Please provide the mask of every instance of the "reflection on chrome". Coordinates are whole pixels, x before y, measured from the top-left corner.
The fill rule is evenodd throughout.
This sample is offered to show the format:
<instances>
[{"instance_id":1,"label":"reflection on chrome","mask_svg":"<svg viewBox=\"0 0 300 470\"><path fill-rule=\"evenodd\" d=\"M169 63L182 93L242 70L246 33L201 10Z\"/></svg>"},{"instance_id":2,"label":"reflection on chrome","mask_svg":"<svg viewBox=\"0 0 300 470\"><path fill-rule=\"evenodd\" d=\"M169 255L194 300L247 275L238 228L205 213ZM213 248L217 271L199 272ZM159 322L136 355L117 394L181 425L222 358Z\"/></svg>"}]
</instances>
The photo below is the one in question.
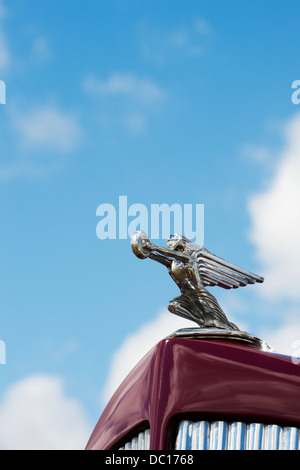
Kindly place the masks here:
<instances>
[{"instance_id":1,"label":"reflection on chrome","mask_svg":"<svg viewBox=\"0 0 300 470\"><path fill-rule=\"evenodd\" d=\"M130 441L126 442L123 446L118 449L121 450L149 450L150 448L150 429L146 429L145 431L139 432L137 436L133 437Z\"/></svg>"},{"instance_id":2,"label":"reflection on chrome","mask_svg":"<svg viewBox=\"0 0 300 470\"><path fill-rule=\"evenodd\" d=\"M241 422L228 423L224 421L216 421L212 422L202 421L192 422L194 421L185 420L179 423L176 439L175 450L182 450L186 449L195 450L300 450L300 438L299 429L294 427L282 427L274 424L270 425L265 425L261 423L252 423L248 424Z\"/></svg>"},{"instance_id":3,"label":"reflection on chrome","mask_svg":"<svg viewBox=\"0 0 300 470\"><path fill-rule=\"evenodd\" d=\"M238 267L213 254L206 249L192 242L182 235L177 234L171 235L167 242L167 247L158 246L153 244L144 231L136 231L131 238L131 247L134 254L140 259L151 259L165 266L169 274L180 290L181 295L171 300L168 305L168 310L172 313L196 322L200 328L215 328L238 331L238 327L229 321L217 300L205 287L218 286L227 289L234 289L257 283L261 283L265 280L260 276Z\"/></svg>"}]
</instances>

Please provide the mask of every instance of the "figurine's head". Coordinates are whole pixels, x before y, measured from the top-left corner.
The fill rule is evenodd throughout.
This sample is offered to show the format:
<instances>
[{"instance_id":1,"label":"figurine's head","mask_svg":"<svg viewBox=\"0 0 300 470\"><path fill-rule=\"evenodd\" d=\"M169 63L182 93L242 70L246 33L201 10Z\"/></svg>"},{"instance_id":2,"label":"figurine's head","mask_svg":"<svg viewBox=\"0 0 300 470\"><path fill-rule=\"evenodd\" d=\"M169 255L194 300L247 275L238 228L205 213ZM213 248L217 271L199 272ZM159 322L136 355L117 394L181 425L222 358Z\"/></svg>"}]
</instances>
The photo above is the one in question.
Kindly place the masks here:
<instances>
[{"instance_id":1,"label":"figurine's head","mask_svg":"<svg viewBox=\"0 0 300 470\"><path fill-rule=\"evenodd\" d=\"M176 251L180 251L185 253L191 255L196 251L197 251L201 248L200 247L192 242L184 236L180 234L172 234L168 240L167 241L167 247L171 250Z\"/></svg>"},{"instance_id":2,"label":"figurine's head","mask_svg":"<svg viewBox=\"0 0 300 470\"><path fill-rule=\"evenodd\" d=\"M187 250L187 245L191 243L190 242L187 238L182 235L178 234L172 234L168 240L167 241L167 247L171 250L175 251L179 251L186 252Z\"/></svg>"}]
</instances>

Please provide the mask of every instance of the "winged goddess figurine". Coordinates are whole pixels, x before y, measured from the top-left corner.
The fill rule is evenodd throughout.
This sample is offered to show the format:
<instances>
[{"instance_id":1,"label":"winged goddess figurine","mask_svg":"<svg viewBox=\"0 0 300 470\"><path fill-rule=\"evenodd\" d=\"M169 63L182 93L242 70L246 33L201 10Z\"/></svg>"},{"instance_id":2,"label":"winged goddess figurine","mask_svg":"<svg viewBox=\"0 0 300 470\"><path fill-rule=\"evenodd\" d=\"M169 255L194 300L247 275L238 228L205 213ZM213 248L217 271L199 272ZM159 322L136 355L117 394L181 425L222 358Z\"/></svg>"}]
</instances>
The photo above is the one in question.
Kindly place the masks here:
<instances>
[{"instance_id":1,"label":"winged goddess figurine","mask_svg":"<svg viewBox=\"0 0 300 470\"><path fill-rule=\"evenodd\" d=\"M239 331L238 327L229 321L216 299L205 287L218 286L227 289L232 289L256 283L262 283L264 279L257 275L236 266L213 254L207 250L193 243L183 236L177 234L171 235L167 242L167 248L157 246L152 243L145 232L139 231L133 234L131 238L131 248L135 255L141 259L149 258L162 264L167 267L169 274L181 291L181 295L170 301L167 309L172 313L196 322L202 328L215 328Z\"/></svg>"}]
</instances>

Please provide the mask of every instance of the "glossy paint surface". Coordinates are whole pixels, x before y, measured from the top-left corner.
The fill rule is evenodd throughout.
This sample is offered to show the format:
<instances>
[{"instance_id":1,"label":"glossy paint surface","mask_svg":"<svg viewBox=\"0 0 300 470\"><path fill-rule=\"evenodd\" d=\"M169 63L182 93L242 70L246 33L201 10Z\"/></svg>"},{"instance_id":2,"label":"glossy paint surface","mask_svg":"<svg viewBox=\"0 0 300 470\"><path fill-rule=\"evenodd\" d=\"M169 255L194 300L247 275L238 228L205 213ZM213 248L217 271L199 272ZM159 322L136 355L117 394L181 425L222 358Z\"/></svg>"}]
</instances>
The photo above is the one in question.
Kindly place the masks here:
<instances>
[{"instance_id":1,"label":"glossy paint surface","mask_svg":"<svg viewBox=\"0 0 300 470\"><path fill-rule=\"evenodd\" d=\"M98 422L87 445L87 449L104 449L115 448L115 444L136 427L150 424L150 450L169 449L174 419L187 416L199 416L220 419L264 422L299 426L300 422L300 366L292 362L291 358L261 351L251 346L232 341L218 340L204 340L174 338L163 340L152 349L129 374L110 401Z\"/></svg>"}]
</instances>

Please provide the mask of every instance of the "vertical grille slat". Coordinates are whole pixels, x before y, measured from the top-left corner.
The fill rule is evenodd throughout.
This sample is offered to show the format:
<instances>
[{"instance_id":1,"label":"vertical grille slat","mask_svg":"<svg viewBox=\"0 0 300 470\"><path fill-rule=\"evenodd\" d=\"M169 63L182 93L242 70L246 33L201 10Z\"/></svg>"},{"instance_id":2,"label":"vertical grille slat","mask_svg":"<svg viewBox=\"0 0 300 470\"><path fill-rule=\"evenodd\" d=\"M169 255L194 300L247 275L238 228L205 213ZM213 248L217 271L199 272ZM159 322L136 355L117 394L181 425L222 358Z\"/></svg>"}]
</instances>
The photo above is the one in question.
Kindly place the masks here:
<instances>
[{"instance_id":1,"label":"vertical grille slat","mask_svg":"<svg viewBox=\"0 0 300 470\"><path fill-rule=\"evenodd\" d=\"M206 422L208 421L199 421L195 422L187 420L183 420L179 425L175 445L175 450L279 450L300 450L300 432L298 428L292 427L283 427L274 424L270 425L265 425L261 423L252 423L248 424L241 422L233 422L229 423L222 421Z\"/></svg>"},{"instance_id":2,"label":"vertical grille slat","mask_svg":"<svg viewBox=\"0 0 300 470\"><path fill-rule=\"evenodd\" d=\"M191 438L192 445L191 450L208 450L209 448L209 442L210 426L208 422L204 421L202 421L194 423L193 427L192 440Z\"/></svg>"},{"instance_id":3,"label":"vertical grille slat","mask_svg":"<svg viewBox=\"0 0 300 470\"><path fill-rule=\"evenodd\" d=\"M228 431L226 422L221 421L218 421L211 423L210 442L210 450L225 450L227 446L227 431Z\"/></svg>"},{"instance_id":4,"label":"vertical grille slat","mask_svg":"<svg viewBox=\"0 0 300 470\"><path fill-rule=\"evenodd\" d=\"M263 433L264 429L263 424L259 423L252 423L247 426L246 445L246 449L251 450L262 450L263 448Z\"/></svg>"},{"instance_id":5,"label":"vertical grille slat","mask_svg":"<svg viewBox=\"0 0 300 470\"><path fill-rule=\"evenodd\" d=\"M299 429L298 429L294 427L287 427L283 429L282 434L281 449L279 450L300 450L300 436Z\"/></svg>"},{"instance_id":6,"label":"vertical grille slat","mask_svg":"<svg viewBox=\"0 0 300 470\"><path fill-rule=\"evenodd\" d=\"M234 422L229 425L228 446L228 450L244 450L246 447L246 424L241 422Z\"/></svg>"},{"instance_id":7,"label":"vertical grille slat","mask_svg":"<svg viewBox=\"0 0 300 470\"><path fill-rule=\"evenodd\" d=\"M122 447L119 448L120 452L122 450L149 450L150 448L150 429L146 429L146 430L140 432L129 441L125 443Z\"/></svg>"},{"instance_id":8,"label":"vertical grille slat","mask_svg":"<svg viewBox=\"0 0 300 470\"><path fill-rule=\"evenodd\" d=\"M280 426L273 425L269 425L264 427L264 450L279 450L281 446L280 447L281 436L282 430Z\"/></svg>"}]
</instances>

